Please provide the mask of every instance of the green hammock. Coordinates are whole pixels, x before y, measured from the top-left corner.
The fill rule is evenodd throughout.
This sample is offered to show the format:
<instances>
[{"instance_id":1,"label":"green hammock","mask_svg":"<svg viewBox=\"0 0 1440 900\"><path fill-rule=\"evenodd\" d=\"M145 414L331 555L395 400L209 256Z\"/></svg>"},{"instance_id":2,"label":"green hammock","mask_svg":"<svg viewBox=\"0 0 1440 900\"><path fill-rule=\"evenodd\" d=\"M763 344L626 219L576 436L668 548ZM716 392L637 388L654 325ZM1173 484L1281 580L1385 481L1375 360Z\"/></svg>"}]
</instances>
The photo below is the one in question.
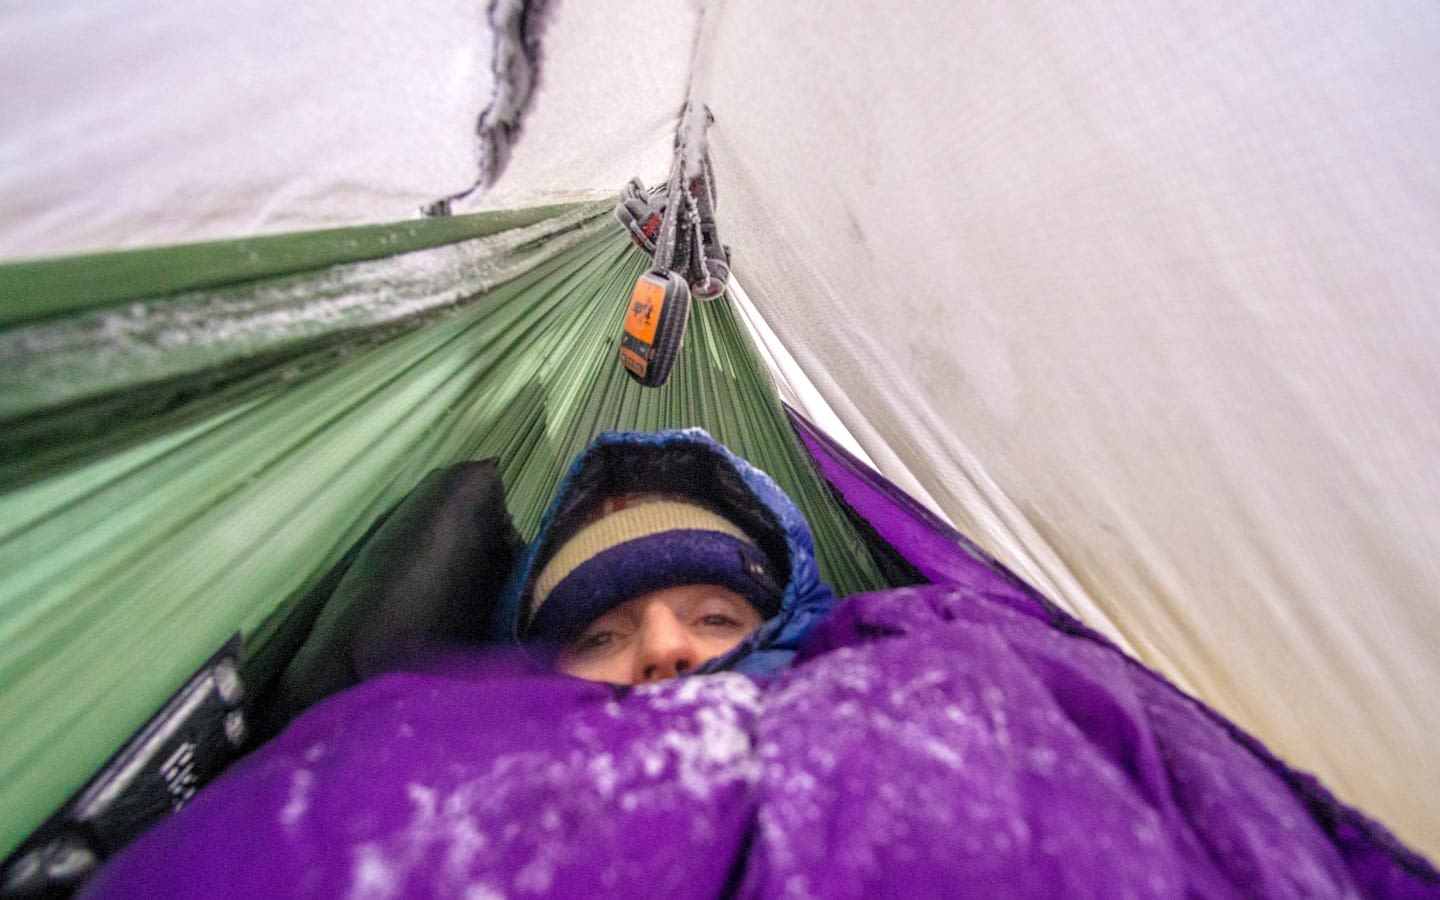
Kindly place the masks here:
<instances>
[{"instance_id":1,"label":"green hammock","mask_svg":"<svg viewBox=\"0 0 1440 900\"><path fill-rule=\"evenodd\" d=\"M95 771L229 635L241 631L253 660L346 549L429 470L463 459L498 457L516 523L528 538L570 458L601 430L701 426L772 474L812 519L824 575L843 594L882 586L881 576L853 525L812 467L728 298L695 306L680 360L664 389L645 389L632 382L614 359L627 296L646 263L600 203L16 264L0 270L0 644L0 856L7 854Z\"/></svg>"}]
</instances>

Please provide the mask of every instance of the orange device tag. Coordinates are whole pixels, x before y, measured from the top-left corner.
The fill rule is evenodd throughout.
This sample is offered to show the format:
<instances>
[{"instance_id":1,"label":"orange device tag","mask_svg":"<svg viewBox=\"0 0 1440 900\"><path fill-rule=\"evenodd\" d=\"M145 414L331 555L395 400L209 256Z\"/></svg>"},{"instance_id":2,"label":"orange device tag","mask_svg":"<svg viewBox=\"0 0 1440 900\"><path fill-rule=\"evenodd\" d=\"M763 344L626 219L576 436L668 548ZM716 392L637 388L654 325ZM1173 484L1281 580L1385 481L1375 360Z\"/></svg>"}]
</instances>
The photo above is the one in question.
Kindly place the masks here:
<instances>
[{"instance_id":1,"label":"orange device tag","mask_svg":"<svg viewBox=\"0 0 1440 900\"><path fill-rule=\"evenodd\" d=\"M647 374L654 341L666 295L666 284L647 273L638 279L630 300L619 355L623 366L642 380Z\"/></svg>"},{"instance_id":2,"label":"orange device tag","mask_svg":"<svg viewBox=\"0 0 1440 900\"><path fill-rule=\"evenodd\" d=\"M624 330L633 337L647 345L652 345L665 299L666 285L654 279L647 274L640 277L633 291Z\"/></svg>"}]
</instances>

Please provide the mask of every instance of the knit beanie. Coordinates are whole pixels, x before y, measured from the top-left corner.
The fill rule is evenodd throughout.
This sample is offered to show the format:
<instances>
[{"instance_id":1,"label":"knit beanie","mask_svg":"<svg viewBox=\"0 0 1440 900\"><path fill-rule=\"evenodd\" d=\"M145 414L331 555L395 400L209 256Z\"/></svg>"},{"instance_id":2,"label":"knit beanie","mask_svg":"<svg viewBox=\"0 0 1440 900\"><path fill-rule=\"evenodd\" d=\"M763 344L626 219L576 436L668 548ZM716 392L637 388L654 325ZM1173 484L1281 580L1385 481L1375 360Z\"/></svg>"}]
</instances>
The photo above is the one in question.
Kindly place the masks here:
<instances>
[{"instance_id":1,"label":"knit beanie","mask_svg":"<svg viewBox=\"0 0 1440 900\"><path fill-rule=\"evenodd\" d=\"M640 493L605 499L587 515L578 530L562 542L539 566L523 611L529 623L524 632L530 637L566 642L574 638L599 616L626 601L654 591L686 584L712 584L727 588L747 598L765 619L779 611L782 589L768 557L743 530L726 517L683 495Z\"/></svg>"}]
</instances>

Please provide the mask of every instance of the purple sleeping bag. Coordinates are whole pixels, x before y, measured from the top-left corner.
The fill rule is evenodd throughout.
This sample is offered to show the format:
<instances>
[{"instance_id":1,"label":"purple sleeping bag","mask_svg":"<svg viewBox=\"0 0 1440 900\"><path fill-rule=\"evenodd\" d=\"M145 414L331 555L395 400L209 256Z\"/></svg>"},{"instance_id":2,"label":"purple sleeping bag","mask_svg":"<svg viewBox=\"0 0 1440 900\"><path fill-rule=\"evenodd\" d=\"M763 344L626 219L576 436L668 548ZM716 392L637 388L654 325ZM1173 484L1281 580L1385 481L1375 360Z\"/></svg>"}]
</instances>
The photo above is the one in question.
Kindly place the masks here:
<instances>
[{"instance_id":1,"label":"purple sleeping bag","mask_svg":"<svg viewBox=\"0 0 1440 900\"><path fill-rule=\"evenodd\" d=\"M320 703L117 857L87 887L87 896L300 897L748 896L761 897L1440 897L1440 878L1429 864L1215 714L1050 606L812 433L805 435L826 473L864 517L937 583L848 598L808 634L791 666L770 677L719 671L626 690L541 671L520 656L463 652L432 661L423 671L385 674Z\"/></svg>"}]
</instances>

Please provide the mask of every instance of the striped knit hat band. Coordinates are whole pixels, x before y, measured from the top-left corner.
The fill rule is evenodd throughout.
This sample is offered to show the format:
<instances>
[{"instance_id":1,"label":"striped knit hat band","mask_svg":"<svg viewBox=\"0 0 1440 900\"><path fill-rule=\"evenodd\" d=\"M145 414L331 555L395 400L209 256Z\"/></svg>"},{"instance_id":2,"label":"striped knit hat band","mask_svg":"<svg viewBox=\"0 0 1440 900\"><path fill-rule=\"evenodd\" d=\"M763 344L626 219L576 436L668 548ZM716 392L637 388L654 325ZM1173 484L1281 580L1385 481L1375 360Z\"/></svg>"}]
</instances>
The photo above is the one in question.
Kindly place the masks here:
<instances>
[{"instance_id":1,"label":"striped knit hat band","mask_svg":"<svg viewBox=\"0 0 1440 900\"><path fill-rule=\"evenodd\" d=\"M605 500L584 526L561 547L547 563L536 580L529 612L531 617L549 596L552 590L581 564L605 551L624 543L664 532L685 530L718 532L748 542L748 538L742 530L720 515L681 499L658 494L635 494Z\"/></svg>"},{"instance_id":2,"label":"striped knit hat band","mask_svg":"<svg viewBox=\"0 0 1440 900\"><path fill-rule=\"evenodd\" d=\"M768 617L777 609L781 589L772 572L768 558L741 528L727 518L682 496L648 493L609 498L593 510L582 527L556 550L536 575L525 611L531 634L561 639L611 607L651 591L684 584L709 583L732 589L745 596Z\"/></svg>"}]
</instances>

